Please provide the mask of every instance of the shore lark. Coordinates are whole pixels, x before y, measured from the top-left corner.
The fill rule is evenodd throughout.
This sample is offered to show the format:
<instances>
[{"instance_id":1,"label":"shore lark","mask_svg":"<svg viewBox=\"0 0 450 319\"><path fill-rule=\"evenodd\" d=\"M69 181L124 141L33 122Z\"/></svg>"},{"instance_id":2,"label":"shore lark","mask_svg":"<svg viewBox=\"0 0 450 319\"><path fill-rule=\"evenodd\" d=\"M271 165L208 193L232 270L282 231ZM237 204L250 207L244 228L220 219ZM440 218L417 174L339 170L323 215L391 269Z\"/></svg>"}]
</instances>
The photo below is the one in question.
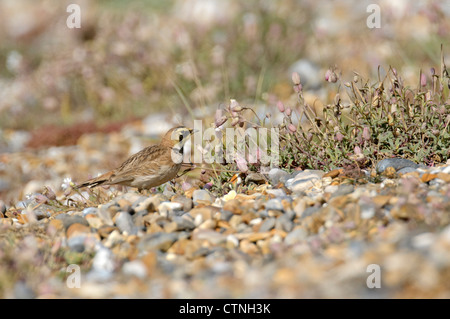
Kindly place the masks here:
<instances>
[{"instance_id":1,"label":"shore lark","mask_svg":"<svg viewBox=\"0 0 450 319\"><path fill-rule=\"evenodd\" d=\"M159 144L150 146L129 157L126 161L117 168L104 174L80 184L77 186L78 188L87 187L91 188L101 185L111 185L118 184L126 186L137 187L140 193L144 189L148 189L158 186L175 178L181 167L183 158L183 147L194 130L181 126L171 129L166 133Z\"/></svg>"}]
</instances>

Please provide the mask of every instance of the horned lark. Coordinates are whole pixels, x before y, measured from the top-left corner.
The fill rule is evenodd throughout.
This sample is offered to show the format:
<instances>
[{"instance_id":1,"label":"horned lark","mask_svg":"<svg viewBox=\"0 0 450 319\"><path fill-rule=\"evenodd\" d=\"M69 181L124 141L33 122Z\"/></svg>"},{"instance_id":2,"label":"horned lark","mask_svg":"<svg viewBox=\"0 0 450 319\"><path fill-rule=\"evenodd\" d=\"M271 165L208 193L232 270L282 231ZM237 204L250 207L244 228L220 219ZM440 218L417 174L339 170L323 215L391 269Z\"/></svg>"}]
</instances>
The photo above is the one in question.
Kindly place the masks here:
<instances>
[{"instance_id":1,"label":"horned lark","mask_svg":"<svg viewBox=\"0 0 450 319\"><path fill-rule=\"evenodd\" d=\"M129 157L124 163L117 168L104 174L78 185L77 188L87 187L91 188L101 185L108 185L119 184L138 188L139 192L143 190L158 186L175 178L182 164L184 145L193 130L182 126L170 129L164 136L159 144L150 146Z\"/></svg>"}]
</instances>

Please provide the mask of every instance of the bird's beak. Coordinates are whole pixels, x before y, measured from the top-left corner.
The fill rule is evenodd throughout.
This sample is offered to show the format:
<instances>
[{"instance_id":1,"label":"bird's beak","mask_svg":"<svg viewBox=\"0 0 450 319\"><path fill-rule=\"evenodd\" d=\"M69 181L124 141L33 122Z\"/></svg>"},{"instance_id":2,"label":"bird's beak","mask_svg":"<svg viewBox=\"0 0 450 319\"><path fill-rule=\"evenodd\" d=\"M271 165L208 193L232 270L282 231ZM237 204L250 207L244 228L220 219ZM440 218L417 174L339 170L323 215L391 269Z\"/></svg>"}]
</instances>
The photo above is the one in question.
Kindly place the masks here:
<instances>
[{"instance_id":1,"label":"bird's beak","mask_svg":"<svg viewBox=\"0 0 450 319\"><path fill-rule=\"evenodd\" d=\"M191 134L192 134L199 131L200 130L194 129L188 129L190 133Z\"/></svg>"}]
</instances>

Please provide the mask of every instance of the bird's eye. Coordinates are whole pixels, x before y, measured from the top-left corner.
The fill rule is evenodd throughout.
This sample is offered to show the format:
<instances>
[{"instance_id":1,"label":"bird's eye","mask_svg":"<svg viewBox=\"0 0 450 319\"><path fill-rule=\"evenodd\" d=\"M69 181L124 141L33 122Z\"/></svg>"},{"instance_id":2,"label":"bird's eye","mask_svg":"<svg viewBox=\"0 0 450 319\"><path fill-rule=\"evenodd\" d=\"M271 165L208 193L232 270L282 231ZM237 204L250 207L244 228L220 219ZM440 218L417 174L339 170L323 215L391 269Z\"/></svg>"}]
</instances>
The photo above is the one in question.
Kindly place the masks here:
<instances>
[{"instance_id":1,"label":"bird's eye","mask_svg":"<svg viewBox=\"0 0 450 319\"><path fill-rule=\"evenodd\" d=\"M180 143L183 139L183 134L180 134L179 139L179 141Z\"/></svg>"}]
</instances>

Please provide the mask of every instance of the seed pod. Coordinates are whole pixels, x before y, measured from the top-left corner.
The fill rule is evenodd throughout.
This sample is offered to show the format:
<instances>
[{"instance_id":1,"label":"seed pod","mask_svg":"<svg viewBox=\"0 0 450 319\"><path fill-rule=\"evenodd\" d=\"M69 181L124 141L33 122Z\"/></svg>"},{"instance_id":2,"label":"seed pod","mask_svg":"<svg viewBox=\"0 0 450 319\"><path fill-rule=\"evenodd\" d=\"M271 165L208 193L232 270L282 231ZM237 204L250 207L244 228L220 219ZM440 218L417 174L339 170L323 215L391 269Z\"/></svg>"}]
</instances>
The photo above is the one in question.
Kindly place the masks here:
<instances>
[{"instance_id":1,"label":"seed pod","mask_svg":"<svg viewBox=\"0 0 450 319\"><path fill-rule=\"evenodd\" d=\"M299 85L301 83L300 80L300 76L297 72L293 72L292 75L292 81L295 85Z\"/></svg>"},{"instance_id":2,"label":"seed pod","mask_svg":"<svg viewBox=\"0 0 450 319\"><path fill-rule=\"evenodd\" d=\"M289 132L290 131L293 133L297 131L297 128L292 123L288 125Z\"/></svg>"},{"instance_id":3,"label":"seed pod","mask_svg":"<svg viewBox=\"0 0 450 319\"><path fill-rule=\"evenodd\" d=\"M277 106L280 112L283 113L284 113L285 109L284 104L280 101L278 101Z\"/></svg>"},{"instance_id":4,"label":"seed pod","mask_svg":"<svg viewBox=\"0 0 450 319\"><path fill-rule=\"evenodd\" d=\"M340 142L342 141L344 137L342 133L338 132L335 134L335 140L339 142Z\"/></svg>"},{"instance_id":5,"label":"seed pod","mask_svg":"<svg viewBox=\"0 0 450 319\"><path fill-rule=\"evenodd\" d=\"M368 127L367 126L363 128L363 131L362 136L364 140L369 141L370 139L370 131Z\"/></svg>"},{"instance_id":6,"label":"seed pod","mask_svg":"<svg viewBox=\"0 0 450 319\"><path fill-rule=\"evenodd\" d=\"M234 117L232 120L231 124L232 126L236 126L239 122L240 121L239 117Z\"/></svg>"},{"instance_id":7,"label":"seed pod","mask_svg":"<svg viewBox=\"0 0 450 319\"><path fill-rule=\"evenodd\" d=\"M290 107L289 107L285 110L285 114L289 117L291 115L292 111Z\"/></svg>"}]
</instances>

